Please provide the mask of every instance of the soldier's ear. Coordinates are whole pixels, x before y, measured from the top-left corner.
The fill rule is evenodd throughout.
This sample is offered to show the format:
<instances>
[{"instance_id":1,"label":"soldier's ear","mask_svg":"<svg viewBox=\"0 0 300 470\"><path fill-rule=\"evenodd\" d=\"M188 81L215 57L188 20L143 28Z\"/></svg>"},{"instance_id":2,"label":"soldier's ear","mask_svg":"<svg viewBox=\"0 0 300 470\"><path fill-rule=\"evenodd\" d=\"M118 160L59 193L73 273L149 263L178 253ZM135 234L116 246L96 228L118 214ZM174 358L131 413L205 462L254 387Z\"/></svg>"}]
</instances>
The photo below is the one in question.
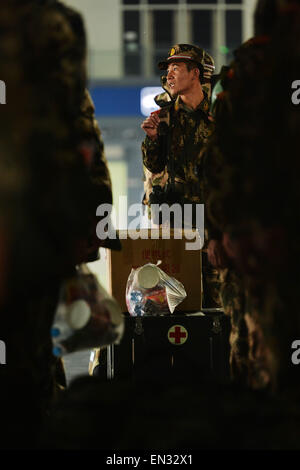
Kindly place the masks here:
<instances>
[{"instance_id":1,"label":"soldier's ear","mask_svg":"<svg viewBox=\"0 0 300 470\"><path fill-rule=\"evenodd\" d=\"M194 74L194 78L198 80L199 80L200 76L200 71L198 67L195 67L193 70Z\"/></svg>"}]
</instances>

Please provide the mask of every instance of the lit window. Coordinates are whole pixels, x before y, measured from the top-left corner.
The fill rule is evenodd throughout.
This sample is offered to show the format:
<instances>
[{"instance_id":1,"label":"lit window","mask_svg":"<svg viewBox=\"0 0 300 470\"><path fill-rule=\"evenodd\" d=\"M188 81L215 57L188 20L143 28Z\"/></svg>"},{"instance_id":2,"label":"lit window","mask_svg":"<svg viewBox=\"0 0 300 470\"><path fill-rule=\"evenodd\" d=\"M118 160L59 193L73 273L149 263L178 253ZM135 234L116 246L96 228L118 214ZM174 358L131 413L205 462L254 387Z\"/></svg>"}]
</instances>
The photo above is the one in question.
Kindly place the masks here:
<instances>
[{"instance_id":1,"label":"lit window","mask_svg":"<svg viewBox=\"0 0 300 470\"><path fill-rule=\"evenodd\" d=\"M159 107L155 102L154 100L155 96L165 91L160 87L145 87L141 89L140 99L140 103L141 113L145 116L149 116L150 113L158 109L159 109Z\"/></svg>"}]
</instances>

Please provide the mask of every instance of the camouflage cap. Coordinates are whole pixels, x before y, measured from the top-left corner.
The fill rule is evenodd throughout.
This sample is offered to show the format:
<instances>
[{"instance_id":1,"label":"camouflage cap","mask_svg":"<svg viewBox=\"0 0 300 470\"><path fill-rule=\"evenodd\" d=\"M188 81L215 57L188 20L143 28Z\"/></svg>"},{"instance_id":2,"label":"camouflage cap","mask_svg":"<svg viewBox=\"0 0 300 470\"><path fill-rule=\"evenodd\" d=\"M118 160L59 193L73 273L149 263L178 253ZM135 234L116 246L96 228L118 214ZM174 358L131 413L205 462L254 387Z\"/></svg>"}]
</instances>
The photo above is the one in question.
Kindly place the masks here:
<instances>
[{"instance_id":1,"label":"camouflage cap","mask_svg":"<svg viewBox=\"0 0 300 470\"><path fill-rule=\"evenodd\" d=\"M205 51L204 55L204 59L203 68L204 69L203 74L203 81L205 82L210 81L215 69L213 57Z\"/></svg>"},{"instance_id":2,"label":"camouflage cap","mask_svg":"<svg viewBox=\"0 0 300 470\"><path fill-rule=\"evenodd\" d=\"M205 50L197 46L189 44L175 44L169 51L168 56L165 60L158 63L158 67L162 70L167 70L168 64L174 61L191 61L196 63L202 67L200 67L202 70L204 79L209 80L215 68L213 59Z\"/></svg>"}]
</instances>

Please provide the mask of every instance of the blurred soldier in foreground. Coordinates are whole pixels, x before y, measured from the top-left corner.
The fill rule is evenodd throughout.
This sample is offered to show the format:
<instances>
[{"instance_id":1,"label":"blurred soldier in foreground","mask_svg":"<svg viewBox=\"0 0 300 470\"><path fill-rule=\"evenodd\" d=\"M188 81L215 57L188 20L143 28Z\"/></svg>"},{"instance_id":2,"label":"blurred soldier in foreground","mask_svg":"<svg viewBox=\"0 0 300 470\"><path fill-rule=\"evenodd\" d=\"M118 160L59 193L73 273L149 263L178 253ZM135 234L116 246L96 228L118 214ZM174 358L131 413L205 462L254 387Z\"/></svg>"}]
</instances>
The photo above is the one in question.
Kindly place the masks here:
<instances>
[{"instance_id":1,"label":"blurred soldier in foreground","mask_svg":"<svg viewBox=\"0 0 300 470\"><path fill-rule=\"evenodd\" d=\"M211 80L214 69L213 60L205 51L197 46L186 44L178 44L171 48L166 59L158 64L161 70L167 70L167 75L161 79L166 92L155 99L161 108L158 112L152 113L143 123L141 127L147 135L142 145L143 161L146 176L144 204L148 204L150 208L165 203L171 205L175 203L180 204L182 211L185 204L191 204L193 209L191 225L196 228L196 205L204 202L201 196L202 190L202 176L200 172L202 151L213 129L213 125L209 116ZM218 272L210 267L207 261L206 250L203 249L203 273L204 307L219 307L219 287ZM168 221L162 220L162 213L151 210L155 224L164 224ZM182 217L179 222L182 228ZM175 222L171 221L173 227Z\"/></svg>"},{"instance_id":2,"label":"blurred soldier in foreground","mask_svg":"<svg viewBox=\"0 0 300 470\"><path fill-rule=\"evenodd\" d=\"M294 340L299 337L299 317L297 313L298 297L294 287L298 282L298 246L295 242L294 214L298 211L299 188L293 176L297 173L297 129L299 125L299 113L291 98L291 87L299 69L299 5L293 2L276 1L268 10L270 2L264 1L258 4L256 19L257 31L261 34L236 50L234 63L224 78L217 102L216 113L216 131L211 141L206 166L209 214L211 219L223 235L223 247L230 259L226 276L227 288L234 287L239 290L233 297L235 304L227 307L236 315L233 319L233 344L236 350L232 352L237 365L236 376L244 375L244 383L252 387L270 386L273 391L291 390L300 383L292 359Z\"/></svg>"},{"instance_id":3,"label":"blurred soldier in foreground","mask_svg":"<svg viewBox=\"0 0 300 470\"><path fill-rule=\"evenodd\" d=\"M111 185L99 129L95 123L93 106L86 90L86 40L82 18L78 13L59 2L49 0L21 2L2 1L0 8L0 43L1 79L7 84L7 105L1 105L0 191L1 201L1 240L0 253L5 252L5 264L1 266L2 273L1 340L6 342L7 364L1 368L2 428L6 433L1 442L2 446L21 448L34 447L42 424L50 412L53 402L65 384L64 372L60 361L53 357L50 332L62 280L73 274L76 264L97 258L97 249L104 241L95 240L95 212L99 204L112 202Z\"/></svg>"},{"instance_id":4,"label":"blurred soldier in foreground","mask_svg":"<svg viewBox=\"0 0 300 470\"><path fill-rule=\"evenodd\" d=\"M213 91L212 112L216 125L215 130L203 159L204 187L204 197L208 204L209 237L208 246L208 259L220 272L222 283L220 292L225 313L231 318L230 350L230 367L232 380L242 386L260 389L266 387L270 382L270 377L261 361L257 356L257 340L250 349L249 333L246 320L248 306L248 298L244 279L232 260L230 256L230 246L227 232L222 231L218 220L211 216L211 199L220 192L220 183L224 192L229 178L225 178L228 165L218 154L219 150L218 143L223 131L223 121L226 111L223 98L224 90L228 89L229 83L233 68L239 65L235 60L230 67L224 66L221 71L220 78ZM239 49L248 48L248 42ZM228 192L231 189L229 185Z\"/></svg>"}]
</instances>

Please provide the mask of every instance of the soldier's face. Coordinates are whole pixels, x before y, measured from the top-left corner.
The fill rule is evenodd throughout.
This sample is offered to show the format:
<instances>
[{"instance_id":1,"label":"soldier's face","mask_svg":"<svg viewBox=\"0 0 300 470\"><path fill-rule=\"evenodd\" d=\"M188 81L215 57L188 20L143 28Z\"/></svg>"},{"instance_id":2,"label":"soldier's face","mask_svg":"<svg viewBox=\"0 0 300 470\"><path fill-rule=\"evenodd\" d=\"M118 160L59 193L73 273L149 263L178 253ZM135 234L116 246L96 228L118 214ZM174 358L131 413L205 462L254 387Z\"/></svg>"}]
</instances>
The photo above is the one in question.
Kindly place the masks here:
<instances>
[{"instance_id":1,"label":"soldier's face","mask_svg":"<svg viewBox=\"0 0 300 470\"><path fill-rule=\"evenodd\" d=\"M171 91L172 96L177 95L184 94L188 92L192 87L195 75L195 70L188 71L186 63L182 62L175 62L168 64L167 75L167 80L169 88Z\"/></svg>"}]
</instances>

